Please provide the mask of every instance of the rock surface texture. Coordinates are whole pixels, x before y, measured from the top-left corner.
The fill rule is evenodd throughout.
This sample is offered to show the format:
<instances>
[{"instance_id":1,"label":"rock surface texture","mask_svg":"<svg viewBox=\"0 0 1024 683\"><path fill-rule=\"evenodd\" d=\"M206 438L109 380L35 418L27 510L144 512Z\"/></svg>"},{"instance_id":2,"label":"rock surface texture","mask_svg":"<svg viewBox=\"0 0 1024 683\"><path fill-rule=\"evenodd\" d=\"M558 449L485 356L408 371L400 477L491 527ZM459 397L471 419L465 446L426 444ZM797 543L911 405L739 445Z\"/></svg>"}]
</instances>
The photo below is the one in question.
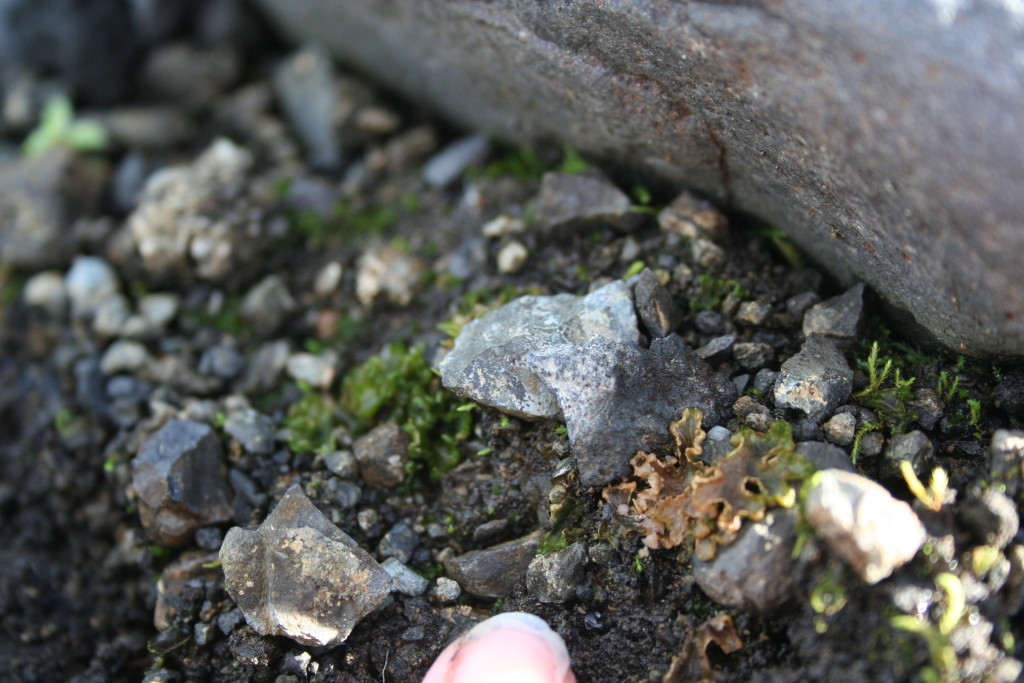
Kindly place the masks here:
<instances>
[{"instance_id":1,"label":"rock surface texture","mask_svg":"<svg viewBox=\"0 0 1024 683\"><path fill-rule=\"evenodd\" d=\"M678 419L685 408L700 408L706 428L723 421L727 409L736 399L735 386L705 363L678 336L655 339L647 350L597 337L584 344L562 344L528 354L526 363L555 395L566 421L570 445L577 460L581 484L586 487L603 485L629 473L629 459L639 450L652 451L670 448L673 443L667 425Z\"/></svg>"},{"instance_id":2,"label":"rock surface texture","mask_svg":"<svg viewBox=\"0 0 1024 683\"><path fill-rule=\"evenodd\" d=\"M551 296L524 296L466 325L457 339L455 347L439 364L442 380L446 388L507 413L528 419L557 417L560 410L555 398L524 360L530 352L566 343L583 343L594 337L600 337L635 346L640 340L631 292L623 281L615 281L584 297L562 294Z\"/></svg>"},{"instance_id":3,"label":"rock surface texture","mask_svg":"<svg viewBox=\"0 0 1024 683\"><path fill-rule=\"evenodd\" d=\"M974 354L1019 355L1024 347L1024 290L1016 280L1018 255L1024 246L1024 207L1015 186L1024 173L1024 150L1012 142L1024 138L1024 115L1018 101L1024 82L1024 61L1019 59L1024 13L1017 4L987 0L970 5L910 1L837 4L798 0L780 5L762 0L739 4L664 0L538 3L527 0L398 0L384 4L370 0L259 0L274 20L294 37L326 44L341 58L411 96L429 103L455 121L520 141L556 138L591 156L611 159L693 188L786 229L815 259L846 281L864 280L946 346Z\"/></svg>"},{"instance_id":4,"label":"rock surface texture","mask_svg":"<svg viewBox=\"0 0 1024 683\"><path fill-rule=\"evenodd\" d=\"M330 522L309 500L298 486L293 486L285 494L276 508L256 530L247 530L237 527L228 532L220 552L227 591L243 612L248 623L260 634L287 636L306 646L331 646L345 642L355 625L386 598L393 585L392 577L346 534Z\"/></svg>"}]
</instances>

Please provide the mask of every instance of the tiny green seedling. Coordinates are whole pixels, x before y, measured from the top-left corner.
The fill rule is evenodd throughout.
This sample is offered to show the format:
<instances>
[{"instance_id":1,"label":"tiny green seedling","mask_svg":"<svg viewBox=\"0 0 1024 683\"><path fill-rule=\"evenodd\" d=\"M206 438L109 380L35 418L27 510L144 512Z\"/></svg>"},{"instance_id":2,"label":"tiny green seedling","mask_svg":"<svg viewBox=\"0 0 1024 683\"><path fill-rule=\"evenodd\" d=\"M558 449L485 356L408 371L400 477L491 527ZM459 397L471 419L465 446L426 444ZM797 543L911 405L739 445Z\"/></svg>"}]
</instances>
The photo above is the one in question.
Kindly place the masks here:
<instances>
[{"instance_id":1,"label":"tiny green seedling","mask_svg":"<svg viewBox=\"0 0 1024 683\"><path fill-rule=\"evenodd\" d=\"M106 131L97 122L89 121L75 120L72 103L67 97L60 95L49 98L43 109L38 127L29 134L22 145L22 154L27 157L38 156L54 148L63 146L77 152L94 152L101 151L107 147L108 139Z\"/></svg>"},{"instance_id":2,"label":"tiny green seedling","mask_svg":"<svg viewBox=\"0 0 1024 683\"><path fill-rule=\"evenodd\" d=\"M981 402L977 399L967 399L966 402L969 409L969 421L971 425L975 430L974 435L979 440L983 438L981 423L981 413L982 409Z\"/></svg>"}]
</instances>

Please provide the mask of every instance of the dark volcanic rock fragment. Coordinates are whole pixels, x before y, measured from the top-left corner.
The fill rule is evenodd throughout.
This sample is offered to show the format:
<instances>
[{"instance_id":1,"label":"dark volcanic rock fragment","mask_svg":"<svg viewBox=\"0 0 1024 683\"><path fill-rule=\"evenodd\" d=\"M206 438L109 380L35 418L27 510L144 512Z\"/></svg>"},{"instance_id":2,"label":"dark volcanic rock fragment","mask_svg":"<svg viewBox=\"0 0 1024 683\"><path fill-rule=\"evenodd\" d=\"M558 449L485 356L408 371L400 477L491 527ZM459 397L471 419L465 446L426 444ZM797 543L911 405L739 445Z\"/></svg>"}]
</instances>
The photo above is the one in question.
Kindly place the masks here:
<instances>
[{"instance_id":1,"label":"dark volcanic rock fragment","mask_svg":"<svg viewBox=\"0 0 1024 683\"><path fill-rule=\"evenodd\" d=\"M633 288L637 311L646 330L651 337L665 337L676 329L682 321L682 312L673 300L667 289L650 270L645 268L639 275Z\"/></svg>"},{"instance_id":2,"label":"dark volcanic rock fragment","mask_svg":"<svg viewBox=\"0 0 1024 683\"><path fill-rule=\"evenodd\" d=\"M482 550L471 551L444 561L445 568L450 578L454 579L466 591L482 598L497 598L509 595L516 584L526 573L544 532L538 530L527 536Z\"/></svg>"},{"instance_id":3,"label":"dark volcanic rock fragment","mask_svg":"<svg viewBox=\"0 0 1024 683\"><path fill-rule=\"evenodd\" d=\"M306 646L332 646L344 642L356 624L384 600L392 588L392 577L349 537L324 517L297 485L290 488L275 509L256 530L233 528L227 534L220 552L225 578L225 588L242 611L248 623L261 635L286 635Z\"/></svg>"},{"instance_id":4,"label":"dark volcanic rock fragment","mask_svg":"<svg viewBox=\"0 0 1024 683\"><path fill-rule=\"evenodd\" d=\"M670 447L673 442L668 429L670 423L679 419L683 408L698 408L703 412L705 428L723 421L736 398L736 388L727 378L715 372L676 336L653 340L649 350L596 337L585 344L564 344L531 353L526 360L528 367L539 376L555 395L566 420L570 444L578 461L581 483L587 487L606 484L628 473L630 458L640 449L651 451Z\"/></svg>"},{"instance_id":5,"label":"dark volcanic rock fragment","mask_svg":"<svg viewBox=\"0 0 1024 683\"><path fill-rule=\"evenodd\" d=\"M138 496L141 522L149 534L159 543L170 546L184 545L197 528L230 520L232 494L227 484L221 446L214 430L206 424L193 421L171 420L145 441L132 464L132 485Z\"/></svg>"},{"instance_id":6,"label":"dark volcanic rock fragment","mask_svg":"<svg viewBox=\"0 0 1024 683\"><path fill-rule=\"evenodd\" d=\"M715 601L732 608L767 613L781 606L794 595L799 585L799 573L795 571L798 561L792 557L797 536L796 515L793 510L780 508L769 512L763 520L744 524L735 543L719 548L715 557L710 562L694 558L694 577L699 586Z\"/></svg>"}]
</instances>

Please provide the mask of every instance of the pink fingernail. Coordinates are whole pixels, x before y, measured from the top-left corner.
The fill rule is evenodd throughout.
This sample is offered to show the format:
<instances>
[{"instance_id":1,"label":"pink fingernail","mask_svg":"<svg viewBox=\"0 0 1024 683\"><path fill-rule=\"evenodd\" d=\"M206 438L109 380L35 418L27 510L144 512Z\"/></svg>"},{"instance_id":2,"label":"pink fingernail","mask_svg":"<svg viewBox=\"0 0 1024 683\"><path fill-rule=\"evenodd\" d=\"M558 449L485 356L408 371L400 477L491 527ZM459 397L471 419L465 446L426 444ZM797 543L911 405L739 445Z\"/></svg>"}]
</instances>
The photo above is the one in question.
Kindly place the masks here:
<instances>
[{"instance_id":1,"label":"pink fingernail","mask_svg":"<svg viewBox=\"0 0 1024 683\"><path fill-rule=\"evenodd\" d=\"M436 660L422 683L575 683L576 679L570 668L569 656L563 640L542 619L526 613L512 612L498 615L482 622L448 646Z\"/></svg>"}]
</instances>

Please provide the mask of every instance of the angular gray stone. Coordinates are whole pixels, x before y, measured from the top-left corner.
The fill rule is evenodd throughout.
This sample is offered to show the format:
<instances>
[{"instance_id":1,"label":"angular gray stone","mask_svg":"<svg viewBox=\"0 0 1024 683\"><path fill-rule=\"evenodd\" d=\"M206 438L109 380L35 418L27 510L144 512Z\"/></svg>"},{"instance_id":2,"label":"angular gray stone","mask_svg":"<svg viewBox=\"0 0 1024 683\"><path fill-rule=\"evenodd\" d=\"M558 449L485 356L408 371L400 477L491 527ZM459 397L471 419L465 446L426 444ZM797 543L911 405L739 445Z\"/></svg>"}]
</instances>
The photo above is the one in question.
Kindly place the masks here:
<instances>
[{"instance_id":1,"label":"angular gray stone","mask_svg":"<svg viewBox=\"0 0 1024 683\"><path fill-rule=\"evenodd\" d=\"M189 591L189 584L200 586L200 591L204 581L216 581L218 571L203 566L218 559L216 553L189 551L184 553L161 572L156 588L156 602L154 610L154 625L157 630L163 630L173 625L174 619L178 612L188 608L190 600L196 597L196 591Z\"/></svg>"},{"instance_id":2,"label":"angular gray stone","mask_svg":"<svg viewBox=\"0 0 1024 683\"><path fill-rule=\"evenodd\" d=\"M632 202L626 194L604 179L581 175L571 175L549 172L543 176L537 204L536 217L537 223L544 231L562 233L600 225L609 225L620 230L628 230L639 225L638 215L631 212Z\"/></svg>"},{"instance_id":3,"label":"angular gray stone","mask_svg":"<svg viewBox=\"0 0 1024 683\"><path fill-rule=\"evenodd\" d=\"M232 412L228 415L224 425L224 430L232 437L242 445L247 452L259 455L268 455L273 451L275 443L275 424L272 418L252 409L245 409Z\"/></svg>"},{"instance_id":4,"label":"angular gray stone","mask_svg":"<svg viewBox=\"0 0 1024 683\"><path fill-rule=\"evenodd\" d=\"M584 487L601 486L627 474L630 460L639 449L651 452L670 447L674 443L668 429L670 423L679 419L684 408L693 407L701 409L705 428L723 422L736 397L736 387L724 376L716 373L675 335L652 341L650 350L597 337L584 344L564 344L533 352L526 357L526 364L556 396L567 425L570 445L577 459L581 483Z\"/></svg>"},{"instance_id":5,"label":"angular gray stone","mask_svg":"<svg viewBox=\"0 0 1024 683\"><path fill-rule=\"evenodd\" d=\"M449 577L457 582L463 590L481 598L497 598L509 595L518 581L525 575L539 543L544 535L544 531L536 531L527 536L482 550L475 550L444 560L444 566Z\"/></svg>"},{"instance_id":6,"label":"angular gray stone","mask_svg":"<svg viewBox=\"0 0 1024 683\"><path fill-rule=\"evenodd\" d=\"M526 578L528 590L532 596L544 603L562 603L574 597L576 587L583 579L583 572L588 557L585 543L577 542L561 550L543 555L536 556L530 563Z\"/></svg>"},{"instance_id":7,"label":"angular gray stone","mask_svg":"<svg viewBox=\"0 0 1024 683\"><path fill-rule=\"evenodd\" d=\"M857 336L862 318L864 284L859 282L857 285L840 295L816 304L806 311L803 320L803 335L819 334L849 341Z\"/></svg>"},{"instance_id":8,"label":"angular gray stone","mask_svg":"<svg viewBox=\"0 0 1024 683\"><path fill-rule=\"evenodd\" d=\"M890 575L914 556L925 540L925 529L909 505L892 497L886 489L869 479L854 473L827 468L816 473L805 500L805 515L818 534L824 538L833 552L844 560L867 583L874 584Z\"/></svg>"},{"instance_id":9,"label":"angular gray stone","mask_svg":"<svg viewBox=\"0 0 1024 683\"><path fill-rule=\"evenodd\" d=\"M406 475L406 465L409 459L407 450L409 439L405 432L394 423L385 423L378 426L365 435L356 440L353 445L353 452L363 480L371 487L382 490L396 486L403 481Z\"/></svg>"},{"instance_id":10,"label":"angular gray stone","mask_svg":"<svg viewBox=\"0 0 1024 683\"><path fill-rule=\"evenodd\" d=\"M206 349L200 358L197 370L201 374L227 379L234 378L244 370L246 364L245 357L234 346L227 344L218 344Z\"/></svg>"},{"instance_id":11,"label":"angular gray stone","mask_svg":"<svg viewBox=\"0 0 1024 683\"><path fill-rule=\"evenodd\" d=\"M180 546L191 540L192 533L200 527L226 522L232 518L231 502L232 494L227 484L227 475L220 443L214 430L206 424L182 420L171 420L144 441L132 465L132 485L138 497L140 517L146 532L159 543L169 546Z\"/></svg>"},{"instance_id":12,"label":"angular gray stone","mask_svg":"<svg viewBox=\"0 0 1024 683\"><path fill-rule=\"evenodd\" d=\"M295 308L296 304L284 280L277 274L272 274L265 277L248 290L243 298L239 311L245 322L252 326L258 334L269 335L276 331Z\"/></svg>"},{"instance_id":13,"label":"angular gray stone","mask_svg":"<svg viewBox=\"0 0 1024 683\"><path fill-rule=\"evenodd\" d=\"M785 229L808 254L846 282L865 281L956 353L1020 355L1024 345L1024 290L1017 276L1024 243L1024 208L1016 183L1024 174L1024 121L1019 98L1024 62L1019 59L1021 9L1012 2L954 3L877 0L858 4L813 2L683 3L666 0L603 3L466 0L447 2L348 0L259 0L285 34L326 44L336 55L418 101L427 102L461 125L520 142L557 139L587 154L684 184Z\"/></svg>"},{"instance_id":14,"label":"angular gray stone","mask_svg":"<svg viewBox=\"0 0 1024 683\"><path fill-rule=\"evenodd\" d=\"M799 586L798 564L792 555L797 536L796 515L793 509L776 508L768 511L762 521L745 523L737 539L732 544L719 547L712 561L693 559L693 572L696 582L706 594L718 603L737 609L768 613L781 606L794 595Z\"/></svg>"},{"instance_id":15,"label":"angular gray stone","mask_svg":"<svg viewBox=\"0 0 1024 683\"><path fill-rule=\"evenodd\" d=\"M714 360L723 355L733 347L736 342L737 335L733 334L727 334L712 339L706 344L695 350L696 355L701 358L710 361Z\"/></svg>"},{"instance_id":16,"label":"angular gray stone","mask_svg":"<svg viewBox=\"0 0 1024 683\"><path fill-rule=\"evenodd\" d=\"M429 581L408 567L395 557L389 557L380 565L393 579L393 590L409 596L416 596L424 594L429 586Z\"/></svg>"},{"instance_id":17,"label":"angular gray stone","mask_svg":"<svg viewBox=\"0 0 1024 683\"><path fill-rule=\"evenodd\" d=\"M820 421L828 416L851 395L853 374L844 358L829 339L818 335L811 335L804 343L799 353L783 363L775 384L774 393L776 407L797 410L816 421Z\"/></svg>"},{"instance_id":18,"label":"angular gray stone","mask_svg":"<svg viewBox=\"0 0 1024 683\"><path fill-rule=\"evenodd\" d=\"M322 459L324 466L334 474L342 479L349 480L356 478L359 474L359 465L353 453L349 450L336 450L323 455Z\"/></svg>"},{"instance_id":19,"label":"angular gray stone","mask_svg":"<svg viewBox=\"0 0 1024 683\"><path fill-rule=\"evenodd\" d=\"M593 337L603 337L635 346L640 339L631 292L625 282L615 281L583 297L566 294L522 297L467 324L456 339L454 349L439 363L443 385L454 392L518 417L532 418L554 418L560 414L555 398L523 360L531 352L567 342L584 342Z\"/></svg>"},{"instance_id":20,"label":"angular gray stone","mask_svg":"<svg viewBox=\"0 0 1024 683\"><path fill-rule=\"evenodd\" d=\"M289 123L307 151L307 157L310 165L317 170L336 170L342 162L342 148L336 132L336 121L339 105L333 66L330 56L319 46L307 46L283 61L274 71L272 81L276 96Z\"/></svg>"},{"instance_id":21,"label":"angular gray stone","mask_svg":"<svg viewBox=\"0 0 1024 683\"><path fill-rule=\"evenodd\" d=\"M403 522L397 522L382 538L378 546L378 554L382 557L393 557L404 563L409 562L414 552L419 545L419 538L415 531L407 524Z\"/></svg>"},{"instance_id":22,"label":"angular gray stone","mask_svg":"<svg viewBox=\"0 0 1024 683\"><path fill-rule=\"evenodd\" d=\"M668 291L651 271L645 268L639 275L633 288L637 311L646 330L651 337L665 337L676 329L682 321L683 315Z\"/></svg>"},{"instance_id":23,"label":"angular gray stone","mask_svg":"<svg viewBox=\"0 0 1024 683\"><path fill-rule=\"evenodd\" d=\"M762 343L750 342L741 342L734 345L732 350L735 360L745 369L751 371L757 371L772 361L774 357L774 350L770 345Z\"/></svg>"},{"instance_id":24,"label":"angular gray stone","mask_svg":"<svg viewBox=\"0 0 1024 683\"><path fill-rule=\"evenodd\" d=\"M390 575L347 535L329 521L306 497L299 485L288 490L274 510L256 530L233 528L228 532L220 551L226 590L242 611L248 624L262 635L283 635L309 647L332 646L344 642L358 622L377 607L387 596L393 585Z\"/></svg>"}]
</instances>

